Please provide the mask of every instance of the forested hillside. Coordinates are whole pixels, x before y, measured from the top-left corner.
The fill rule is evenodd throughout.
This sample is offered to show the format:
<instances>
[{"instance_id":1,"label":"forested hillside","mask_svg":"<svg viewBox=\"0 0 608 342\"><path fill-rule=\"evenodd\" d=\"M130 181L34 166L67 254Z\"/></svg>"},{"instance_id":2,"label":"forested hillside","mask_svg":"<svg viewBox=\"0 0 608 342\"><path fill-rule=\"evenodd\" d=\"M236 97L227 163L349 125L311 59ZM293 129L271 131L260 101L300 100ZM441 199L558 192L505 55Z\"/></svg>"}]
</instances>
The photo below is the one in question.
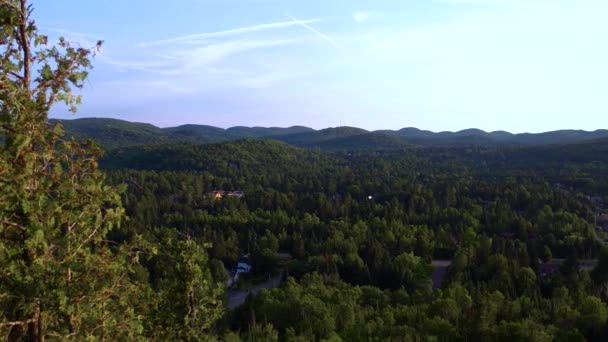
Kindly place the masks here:
<instances>
[{"instance_id":1,"label":"forested hillside","mask_svg":"<svg viewBox=\"0 0 608 342\"><path fill-rule=\"evenodd\" d=\"M375 150L389 150L400 149L406 146L435 147L469 147L473 146L494 147L513 147L576 143L608 138L608 130L585 131L577 130L564 130L533 134L528 133L514 134L502 131L488 132L477 129L468 129L456 132L433 132L412 128L404 128L397 130L387 130L369 131L354 127L339 127L316 130L301 126L295 126L286 128L272 127L245 127L239 126L226 129L205 125L188 124L176 127L160 128L152 125L113 119L91 118L70 120L61 120L68 133L81 138L87 137L95 140L107 149L136 145L157 144L180 142L213 143L250 138L279 140L295 146L309 148L318 148L326 150L370 149Z\"/></svg>"},{"instance_id":2,"label":"forested hillside","mask_svg":"<svg viewBox=\"0 0 608 342\"><path fill-rule=\"evenodd\" d=\"M147 325L164 327L166 336L179 336L171 330L180 325L163 317L184 308L182 283L205 278L225 284L245 254L253 269L228 288L224 285L206 290L223 298L224 314L207 323L206 336L233 340L413 340L431 338L442 340L604 340L608 335L608 250L604 245L608 224L601 214L608 212L606 140L566 144L498 146L482 143L450 146L410 144L392 134L383 134L350 128L234 140L222 138L220 143L201 143L191 139L193 127L183 127L179 130L185 139L135 143L108 149L99 163L111 184L127 187L121 198L129 220L107 237L120 244L138 238L158 248L158 255L143 259L136 278L150 291L164 294L158 303L174 302L173 310L166 306L146 309ZM188 248L190 257L198 256L203 276L181 278L182 248ZM233 304L236 297L277 276L285 281L277 287L258 290L241 304ZM217 192L240 192L243 196L217 198ZM201 308L213 305L201 298Z\"/></svg>"},{"instance_id":3,"label":"forested hillside","mask_svg":"<svg viewBox=\"0 0 608 342\"><path fill-rule=\"evenodd\" d=\"M434 336L441 339L601 340L606 333L607 299L605 270L608 254L603 248L604 231L595 228L599 212L605 211L606 193L604 142L559 146L498 149L492 148L447 149L407 148L391 151L357 150L331 153L301 149L273 141L247 140L217 144L152 146L110 151L102 162L112 182L129 185L122 199L131 220L126 229L148 234L146 227L174 227L212 245L209 255L213 263L231 269L242 254L250 253L253 264L252 280L285 268L290 277L282 286L261 293L233 312L226 312L216 331L235 340L238 330L242 338L291 340L295 339L400 340ZM433 291L432 260L452 260L440 289ZM245 197L216 199L209 192L219 189L244 191ZM291 254L292 260L285 266L274 255L279 252ZM223 272L215 270L216 279L226 279Z\"/></svg>"},{"instance_id":4,"label":"forested hillside","mask_svg":"<svg viewBox=\"0 0 608 342\"><path fill-rule=\"evenodd\" d=\"M125 121L112 119L88 119L87 118L74 120L50 120L50 124L61 122L68 133L80 139L91 139L101 144L104 148L108 149L133 145L137 145L159 143L166 143L173 140L170 136L157 127L149 124L139 123L133 123Z\"/></svg>"}]
</instances>

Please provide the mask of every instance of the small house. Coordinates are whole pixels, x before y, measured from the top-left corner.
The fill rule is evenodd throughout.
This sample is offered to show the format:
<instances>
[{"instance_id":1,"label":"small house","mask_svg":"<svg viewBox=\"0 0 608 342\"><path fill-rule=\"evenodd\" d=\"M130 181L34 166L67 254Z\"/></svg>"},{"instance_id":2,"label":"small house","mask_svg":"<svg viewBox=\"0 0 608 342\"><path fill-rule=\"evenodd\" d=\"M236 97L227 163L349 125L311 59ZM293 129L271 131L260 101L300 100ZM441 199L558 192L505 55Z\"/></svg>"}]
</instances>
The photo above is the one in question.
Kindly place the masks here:
<instances>
[{"instance_id":1,"label":"small house","mask_svg":"<svg viewBox=\"0 0 608 342\"><path fill-rule=\"evenodd\" d=\"M244 192L242 191L232 191L228 192L228 197L233 197L242 198L244 196Z\"/></svg>"},{"instance_id":2,"label":"small house","mask_svg":"<svg viewBox=\"0 0 608 342\"><path fill-rule=\"evenodd\" d=\"M215 190L210 193L213 197L213 198L217 200L223 198L226 194L227 193L223 190Z\"/></svg>"},{"instance_id":3,"label":"small house","mask_svg":"<svg viewBox=\"0 0 608 342\"><path fill-rule=\"evenodd\" d=\"M238 274L243 273L247 273L251 272L252 268L251 262L249 256L249 254L246 254L238 259L237 264L237 268L236 273Z\"/></svg>"},{"instance_id":4,"label":"small house","mask_svg":"<svg viewBox=\"0 0 608 342\"><path fill-rule=\"evenodd\" d=\"M241 198L245 195L243 191L233 191L219 190L215 190L210 192L210 195L216 200L222 199L224 197L232 197Z\"/></svg>"}]
</instances>

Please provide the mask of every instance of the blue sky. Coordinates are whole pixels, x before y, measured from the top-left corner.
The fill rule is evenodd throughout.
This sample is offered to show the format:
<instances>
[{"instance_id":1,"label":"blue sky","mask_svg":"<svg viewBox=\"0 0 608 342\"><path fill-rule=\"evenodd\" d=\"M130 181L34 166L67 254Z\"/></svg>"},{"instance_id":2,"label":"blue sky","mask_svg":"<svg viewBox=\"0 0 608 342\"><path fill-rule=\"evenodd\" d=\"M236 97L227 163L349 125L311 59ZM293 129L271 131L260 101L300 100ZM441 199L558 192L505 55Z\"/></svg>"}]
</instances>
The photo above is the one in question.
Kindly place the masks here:
<instances>
[{"instance_id":1,"label":"blue sky","mask_svg":"<svg viewBox=\"0 0 608 342\"><path fill-rule=\"evenodd\" d=\"M110 117L150 123L165 127L191 123L221 126L280 126L303 125L318 128L346 125L372 129L396 129L412 126L435 131L476 128L517 132L534 132L570 128L591 130L608 127L608 48L605 42L608 32L608 2L603 0L306 0L181 0L171 1L143 0L63 0L35 2L35 17L41 30L55 38L61 35L87 46L99 38L106 41L83 93L84 102L76 116L57 106L52 115L59 118Z\"/></svg>"}]
</instances>

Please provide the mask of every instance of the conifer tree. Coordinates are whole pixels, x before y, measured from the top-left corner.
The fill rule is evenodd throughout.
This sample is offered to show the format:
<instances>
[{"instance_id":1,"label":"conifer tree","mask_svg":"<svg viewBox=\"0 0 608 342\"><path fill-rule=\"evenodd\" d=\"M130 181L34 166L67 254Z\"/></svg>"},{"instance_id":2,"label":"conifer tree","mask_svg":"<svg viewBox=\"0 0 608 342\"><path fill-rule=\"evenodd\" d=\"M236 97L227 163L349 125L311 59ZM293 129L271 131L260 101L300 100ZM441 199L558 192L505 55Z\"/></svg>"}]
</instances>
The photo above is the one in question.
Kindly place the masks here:
<instances>
[{"instance_id":1,"label":"conifer tree","mask_svg":"<svg viewBox=\"0 0 608 342\"><path fill-rule=\"evenodd\" d=\"M164 228L164 234L158 254L155 258L157 266L156 271L158 278L154 285L155 299L155 305L150 311L148 322L153 327L155 336L161 340L168 341L204 341L213 339L209 333L215 322L221 317L223 304L220 298L223 288L218 284L214 283L208 265L207 246L199 243L189 237L179 236L178 232L172 229Z\"/></svg>"},{"instance_id":2,"label":"conifer tree","mask_svg":"<svg viewBox=\"0 0 608 342\"><path fill-rule=\"evenodd\" d=\"M108 232L120 225L124 215L118 190L105 184L104 175L98 171L97 162L101 150L91 144L63 139L62 124L49 123L48 112L53 105L64 102L73 112L80 100L71 90L81 88L91 66L90 60L100 48L102 41L91 48L85 48L61 38L56 45L50 44L48 37L40 34L31 16L33 10L26 0L0 0L0 315L0 339L37 341L70 339L77 340L137 340L143 331L138 305L139 285L130 279L133 267L138 261L138 254L126 244L114 246L105 238Z\"/></svg>"}]
</instances>

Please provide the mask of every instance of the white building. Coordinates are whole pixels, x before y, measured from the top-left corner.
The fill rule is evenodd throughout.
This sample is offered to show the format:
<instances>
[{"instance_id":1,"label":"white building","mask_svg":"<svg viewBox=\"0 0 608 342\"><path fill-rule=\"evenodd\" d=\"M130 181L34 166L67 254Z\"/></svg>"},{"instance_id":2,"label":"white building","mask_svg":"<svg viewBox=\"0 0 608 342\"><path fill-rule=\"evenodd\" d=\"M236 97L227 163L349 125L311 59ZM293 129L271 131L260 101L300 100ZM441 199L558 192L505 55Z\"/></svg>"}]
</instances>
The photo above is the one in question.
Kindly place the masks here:
<instances>
[{"instance_id":1,"label":"white building","mask_svg":"<svg viewBox=\"0 0 608 342\"><path fill-rule=\"evenodd\" d=\"M237 274L242 273L248 273L250 272L252 268L251 263L249 256L249 254L246 254L238 259L237 264L237 268L236 272Z\"/></svg>"}]
</instances>

